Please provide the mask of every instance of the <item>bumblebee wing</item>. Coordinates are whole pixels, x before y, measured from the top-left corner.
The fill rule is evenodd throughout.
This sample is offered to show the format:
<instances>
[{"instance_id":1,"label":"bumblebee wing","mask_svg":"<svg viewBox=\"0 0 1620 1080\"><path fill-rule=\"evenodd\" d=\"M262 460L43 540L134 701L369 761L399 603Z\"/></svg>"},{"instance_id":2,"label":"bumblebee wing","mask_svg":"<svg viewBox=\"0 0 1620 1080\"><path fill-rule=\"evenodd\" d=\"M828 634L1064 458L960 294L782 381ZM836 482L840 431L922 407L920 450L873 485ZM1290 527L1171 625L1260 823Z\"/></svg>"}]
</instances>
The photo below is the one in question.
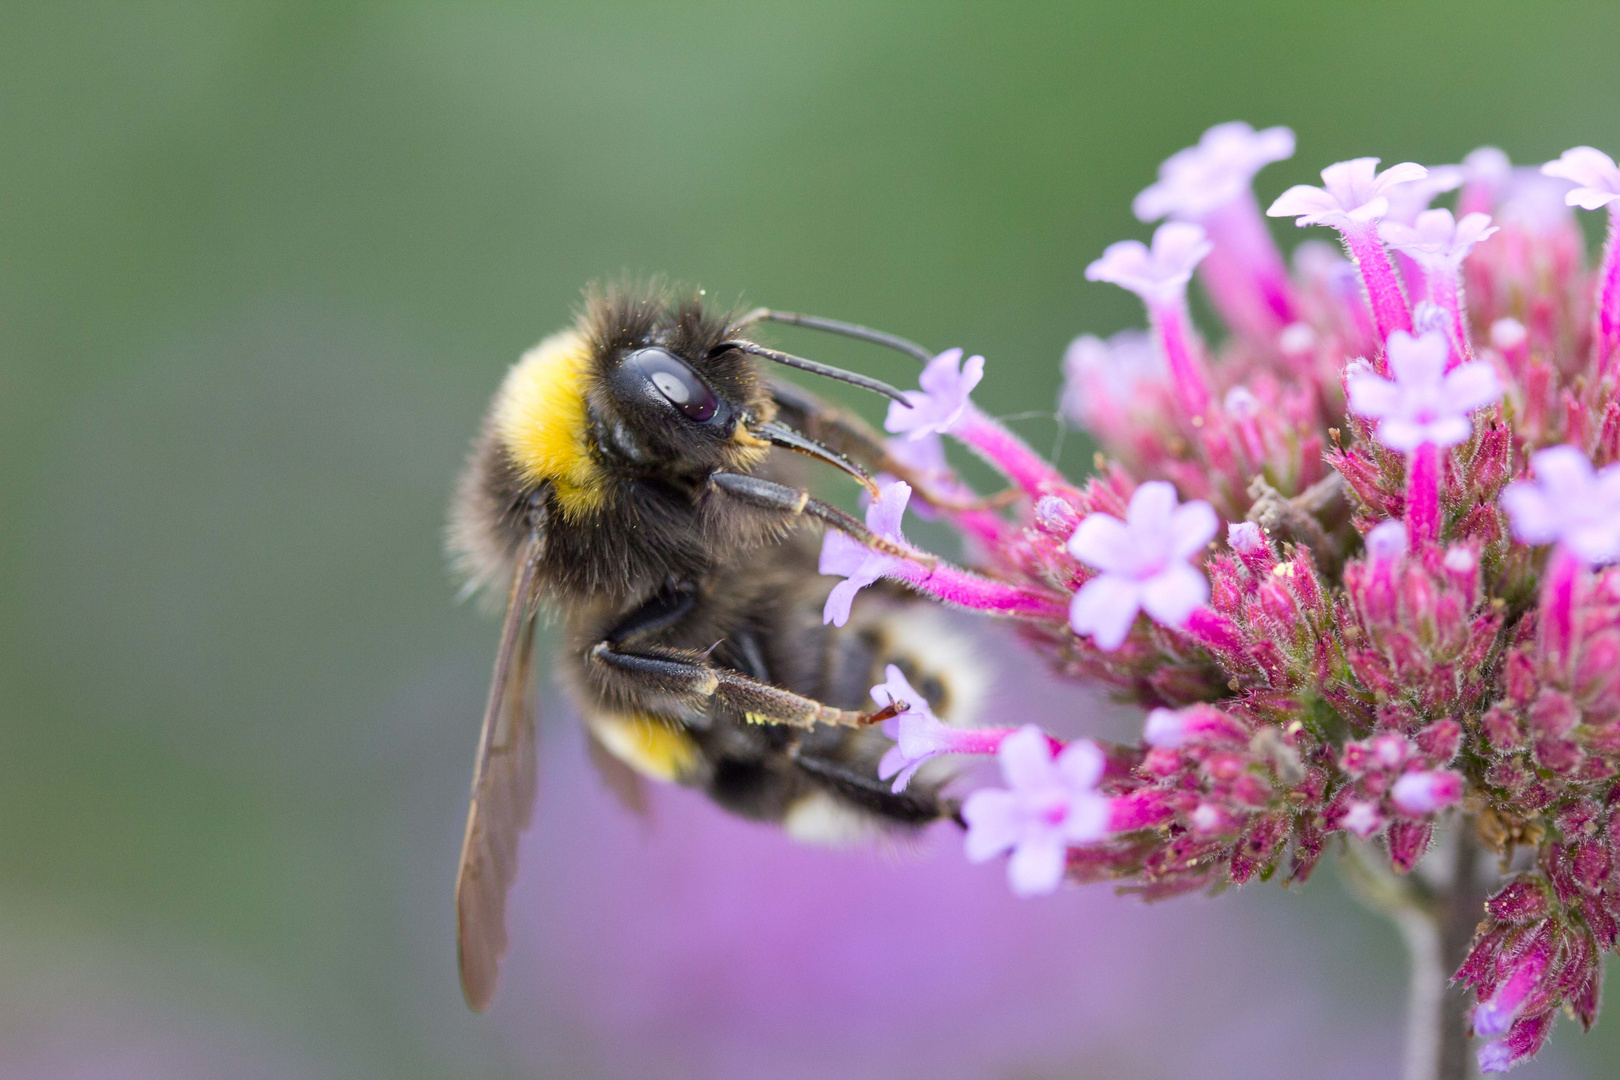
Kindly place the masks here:
<instances>
[{"instance_id":1,"label":"bumblebee wing","mask_svg":"<svg viewBox=\"0 0 1620 1080\"><path fill-rule=\"evenodd\" d=\"M505 912L507 894L516 877L518 841L531 816L536 787L534 708L531 692L535 630L535 580L543 540L537 531L525 544L515 573L481 731L471 801L456 886L457 938L460 973L465 998L472 1010L483 1011L492 999L507 942Z\"/></svg>"}]
</instances>

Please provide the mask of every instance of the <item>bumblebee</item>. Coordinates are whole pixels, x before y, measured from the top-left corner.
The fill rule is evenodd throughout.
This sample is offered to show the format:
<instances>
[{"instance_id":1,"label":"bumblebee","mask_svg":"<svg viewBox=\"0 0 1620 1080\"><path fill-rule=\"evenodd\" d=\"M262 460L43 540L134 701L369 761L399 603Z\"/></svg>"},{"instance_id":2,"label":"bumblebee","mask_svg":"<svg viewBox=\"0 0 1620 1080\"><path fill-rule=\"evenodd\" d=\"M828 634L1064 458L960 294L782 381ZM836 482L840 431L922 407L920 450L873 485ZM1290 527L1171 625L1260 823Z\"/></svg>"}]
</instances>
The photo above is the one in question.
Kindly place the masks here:
<instances>
[{"instance_id":1,"label":"bumblebee","mask_svg":"<svg viewBox=\"0 0 1620 1080\"><path fill-rule=\"evenodd\" d=\"M870 712L869 690L896 664L947 723L964 723L977 695L974 656L929 604L895 585L867 589L844 627L824 626L820 615L832 582L818 573L819 530L832 527L880 548L888 543L851 516L810 494L799 475L808 458L876 490L871 473L907 474L872 427L774 374L773 364L834 378L904 401L883 382L762 346L748 335L762 321L795 323L895 348L926 361L930 354L915 343L851 324L761 309L736 317L647 286L590 293L573 327L540 342L510 369L492 404L457 492L450 529L450 551L471 588L506 589L506 611L481 733L456 892L460 973L466 1000L480 1012L492 998L505 945L504 908L535 793L533 678L536 619L544 607L562 616L565 640L560 676L583 715L593 758L622 799L639 807L642 777L694 786L730 813L779 823L796 838L835 842L870 833L904 832L956 814L937 773L926 770L898 795L876 773L888 740L871 726L893 711Z\"/></svg>"}]
</instances>

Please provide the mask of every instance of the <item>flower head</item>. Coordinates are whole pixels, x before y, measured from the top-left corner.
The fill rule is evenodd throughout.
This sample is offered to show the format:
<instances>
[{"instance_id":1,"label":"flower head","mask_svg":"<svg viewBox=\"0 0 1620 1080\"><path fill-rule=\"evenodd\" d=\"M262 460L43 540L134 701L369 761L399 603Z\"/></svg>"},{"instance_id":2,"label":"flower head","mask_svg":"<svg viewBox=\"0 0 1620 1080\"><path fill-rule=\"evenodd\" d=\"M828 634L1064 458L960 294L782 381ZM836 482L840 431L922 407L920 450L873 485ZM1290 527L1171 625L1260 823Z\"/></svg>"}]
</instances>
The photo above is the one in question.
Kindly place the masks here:
<instances>
[{"instance_id":1,"label":"flower head","mask_svg":"<svg viewBox=\"0 0 1620 1080\"><path fill-rule=\"evenodd\" d=\"M1135 293L1151 306L1178 302L1182 297L1195 267L1213 248L1200 225L1171 221L1158 227L1154 233L1151 249L1137 240L1120 241L1109 246L1100 257L1086 268L1085 275L1088 280L1113 283Z\"/></svg>"},{"instance_id":2,"label":"flower head","mask_svg":"<svg viewBox=\"0 0 1620 1080\"><path fill-rule=\"evenodd\" d=\"M1408 255L1429 269L1455 271L1475 245L1498 231L1486 213L1468 213L1458 222L1446 208L1419 212L1411 226L1390 220L1382 222L1379 228L1379 235L1395 249Z\"/></svg>"},{"instance_id":3,"label":"flower head","mask_svg":"<svg viewBox=\"0 0 1620 1080\"><path fill-rule=\"evenodd\" d=\"M1565 445L1538 451L1531 459L1536 479L1511 482L1503 492L1500 502L1510 519L1514 537L1527 544L1560 543L1589 565L1597 565L1620 560L1620 462L1595 471L1586 455L1574 447Z\"/></svg>"},{"instance_id":4,"label":"flower head","mask_svg":"<svg viewBox=\"0 0 1620 1080\"><path fill-rule=\"evenodd\" d=\"M846 580L835 585L824 604L824 622L843 627L848 620L853 600L859 590L872 584L902 562L898 557L873 550L840 531L829 530L824 537L819 566L820 574L845 576ZM908 484L897 481L881 487L879 495L866 509L866 524L877 535L902 543L901 520L912 491Z\"/></svg>"},{"instance_id":5,"label":"flower head","mask_svg":"<svg viewBox=\"0 0 1620 1080\"><path fill-rule=\"evenodd\" d=\"M1286 127L1273 127L1257 132L1246 122L1236 121L1210 127L1196 145L1176 152L1160 166L1158 182L1143 190L1133 202L1133 210L1141 221L1154 221L1167 216L1182 221L1194 221L1247 192L1254 175L1265 165L1291 157L1295 147L1294 133Z\"/></svg>"},{"instance_id":6,"label":"flower head","mask_svg":"<svg viewBox=\"0 0 1620 1080\"><path fill-rule=\"evenodd\" d=\"M1028 725L1003 740L997 753L1006 789L982 789L971 794L962 805L962 816L968 827L965 843L967 858L980 863L1011 849L1007 875L1013 892L1022 897L1052 892L1062 880L1068 846L1101 840L1108 832L1110 800L1096 790L1106 764L1101 749L1086 739L1069 744L1054 759L1048 738L1035 725Z\"/></svg>"},{"instance_id":7,"label":"flower head","mask_svg":"<svg viewBox=\"0 0 1620 1080\"><path fill-rule=\"evenodd\" d=\"M1609 155L1590 146L1579 146L1564 152L1558 160L1544 164L1541 168L1542 175L1568 180L1577 185L1565 195L1567 205L1592 210L1598 209L1620 198L1620 168Z\"/></svg>"},{"instance_id":8,"label":"flower head","mask_svg":"<svg viewBox=\"0 0 1620 1080\"><path fill-rule=\"evenodd\" d=\"M1365 369L1353 371L1348 380L1350 412L1379 420L1377 439L1392 449L1409 452L1426 443L1445 448L1465 441L1472 430L1469 413L1498 401L1503 391L1493 369L1483 361L1466 362L1448 372L1444 371L1450 347L1443 334L1432 330L1418 338L1398 330L1389 337L1387 351L1392 380Z\"/></svg>"},{"instance_id":9,"label":"flower head","mask_svg":"<svg viewBox=\"0 0 1620 1080\"><path fill-rule=\"evenodd\" d=\"M1204 575L1188 561L1215 536L1219 520L1210 504L1198 499L1179 506L1174 486L1161 480L1140 484L1130 501L1125 522L1105 513L1094 513L1083 520L1068 544L1068 553L1101 572L1078 590L1070 607L1070 625L1076 634L1091 634L1097 646L1107 652L1119 647L1139 611L1144 610L1162 625L1179 626L1208 599L1209 587Z\"/></svg>"},{"instance_id":10,"label":"flower head","mask_svg":"<svg viewBox=\"0 0 1620 1080\"><path fill-rule=\"evenodd\" d=\"M1361 158L1334 164L1321 171L1324 187L1297 185L1284 192L1267 211L1269 217L1296 217L1297 226L1326 225L1341 229L1380 220L1389 209L1389 190L1396 185L1423 179L1428 172L1423 166L1410 162L1399 163L1381 172L1375 171L1379 158Z\"/></svg>"},{"instance_id":11,"label":"flower head","mask_svg":"<svg viewBox=\"0 0 1620 1080\"><path fill-rule=\"evenodd\" d=\"M1065 351L1062 364L1064 379L1060 408L1066 418L1077 424L1089 425L1114 418L1100 413L1113 413L1131 403L1139 388L1148 383L1164 380L1167 366L1162 352L1153 338L1142 330L1126 329L1105 340L1089 334L1076 338Z\"/></svg>"},{"instance_id":12,"label":"flower head","mask_svg":"<svg viewBox=\"0 0 1620 1080\"><path fill-rule=\"evenodd\" d=\"M940 353L927 365L919 378L920 391L905 391L910 406L891 401L885 423L886 431L897 434L905 433L911 439L919 439L928 434L946 432L961 418L968 405L969 394L983 378L984 358L976 355L962 362L963 349L955 348Z\"/></svg>"}]
</instances>

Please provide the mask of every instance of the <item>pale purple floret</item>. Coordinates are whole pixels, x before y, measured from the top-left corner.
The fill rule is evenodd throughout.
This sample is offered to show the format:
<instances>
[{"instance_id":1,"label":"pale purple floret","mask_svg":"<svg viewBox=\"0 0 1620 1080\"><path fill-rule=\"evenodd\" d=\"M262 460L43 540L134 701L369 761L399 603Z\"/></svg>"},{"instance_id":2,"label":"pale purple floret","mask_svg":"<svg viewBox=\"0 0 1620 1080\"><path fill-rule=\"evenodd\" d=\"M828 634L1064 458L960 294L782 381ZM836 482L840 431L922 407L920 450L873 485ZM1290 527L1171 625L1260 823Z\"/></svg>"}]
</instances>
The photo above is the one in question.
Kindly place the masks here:
<instances>
[{"instance_id":1,"label":"pale purple floret","mask_svg":"<svg viewBox=\"0 0 1620 1080\"><path fill-rule=\"evenodd\" d=\"M1054 891L1062 880L1068 846L1097 841L1107 836L1111 801L1096 789L1106 766L1102 751L1088 739L1070 743L1054 759L1049 739L1035 725L1028 725L1002 740L997 755L1007 788L975 790L964 802L961 813L968 829L964 844L969 861L982 862L1011 850L1007 878L1014 894L1027 897Z\"/></svg>"},{"instance_id":2,"label":"pale purple floret","mask_svg":"<svg viewBox=\"0 0 1620 1080\"><path fill-rule=\"evenodd\" d=\"M1345 829L1362 839L1366 839L1383 826L1384 821L1375 803L1365 801L1356 801L1349 804L1341 823Z\"/></svg>"},{"instance_id":3,"label":"pale purple floret","mask_svg":"<svg viewBox=\"0 0 1620 1080\"><path fill-rule=\"evenodd\" d=\"M824 536L819 565L820 574L842 576L847 579L834 586L824 605L824 622L843 627L848 620L853 600L858 592L905 563L903 559L871 549L840 531L830 529ZM866 508L866 524L877 535L899 543L905 543L901 530L901 521L912 491L908 484L897 481L881 487L879 496Z\"/></svg>"},{"instance_id":4,"label":"pale purple floret","mask_svg":"<svg viewBox=\"0 0 1620 1080\"><path fill-rule=\"evenodd\" d=\"M1472 1025L1475 1035L1491 1038L1506 1034L1521 1012L1526 999L1546 972L1550 960L1548 944L1540 943L1527 951L1507 977L1496 988L1492 995L1475 1008L1472 1019Z\"/></svg>"},{"instance_id":5,"label":"pale purple floret","mask_svg":"<svg viewBox=\"0 0 1620 1080\"><path fill-rule=\"evenodd\" d=\"M1589 146L1578 146L1564 152L1558 160L1546 163L1540 169L1544 175L1570 181L1577 185L1565 195L1567 205L1594 211L1620 198L1620 168L1608 154Z\"/></svg>"},{"instance_id":6,"label":"pale purple floret","mask_svg":"<svg viewBox=\"0 0 1620 1080\"><path fill-rule=\"evenodd\" d=\"M1180 222L1171 222L1157 227L1150 247L1134 239L1110 244L1101 257L1086 267L1085 275L1088 280L1116 284L1136 294L1151 307L1180 303L1196 266L1212 249L1204 229L1198 225Z\"/></svg>"},{"instance_id":7,"label":"pale purple floret","mask_svg":"<svg viewBox=\"0 0 1620 1080\"><path fill-rule=\"evenodd\" d=\"M1491 365L1481 361L1464 363L1446 372L1449 345L1443 334L1431 331L1418 338L1399 330L1389 336L1387 347L1388 362L1393 378L1385 378L1365 369L1352 372L1348 380L1350 412L1378 420L1377 437L1386 447L1410 453L1425 445L1448 447L1465 441L1472 431L1471 412L1499 401L1503 390Z\"/></svg>"},{"instance_id":8,"label":"pale purple floret","mask_svg":"<svg viewBox=\"0 0 1620 1080\"><path fill-rule=\"evenodd\" d=\"M974 497L973 492L957 479L948 462L942 438L937 433L928 433L917 439L901 437L887 439L885 447L888 457L896 464L905 468L913 478L921 481L925 495L970 499ZM938 517L938 513L924 501L911 510L922 520L931 521ZM880 484L892 481L896 478L889 473L880 473L877 478Z\"/></svg>"},{"instance_id":9,"label":"pale purple floret","mask_svg":"<svg viewBox=\"0 0 1620 1080\"><path fill-rule=\"evenodd\" d=\"M1514 1063L1514 1054L1506 1039L1499 1039L1484 1043L1477 1052L1477 1059L1480 1072L1486 1074L1503 1073L1509 1071Z\"/></svg>"},{"instance_id":10,"label":"pale purple floret","mask_svg":"<svg viewBox=\"0 0 1620 1080\"><path fill-rule=\"evenodd\" d=\"M898 464L930 478L943 477L951 472L947 459L942 438L936 433L927 433L917 438L895 438L887 440L885 447L887 454Z\"/></svg>"},{"instance_id":11,"label":"pale purple floret","mask_svg":"<svg viewBox=\"0 0 1620 1080\"><path fill-rule=\"evenodd\" d=\"M969 395L983 378L985 358L976 355L963 362L963 349L953 348L938 354L924 369L919 379L920 390L904 392L910 406L891 401L885 423L886 430L894 434L903 434L918 440L928 434L948 432L961 419L969 404Z\"/></svg>"},{"instance_id":12,"label":"pale purple floret","mask_svg":"<svg viewBox=\"0 0 1620 1080\"><path fill-rule=\"evenodd\" d=\"M1574 447L1565 445L1538 451L1530 459L1536 479L1512 482L1504 491L1499 502L1510 518L1514 538L1528 544L1560 544L1590 567L1620 560L1620 462L1596 471L1585 454Z\"/></svg>"},{"instance_id":13,"label":"pale purple floret","mask_svg":"<svg viewBox=\"0 0 1620 1080\"><path fill-rule=\"evenodd\" d=\"M1408 547L1408 535L1406 527L1401 521L1384 521L1372 528L1365 537L1365 545L1369 558L1376 562L1390 562L1404 555Z\"/></svg>"},{"instance_id":14,"label":"pale purple floret","mask_svg":"<svg viewBox=\"0 0 1620 1080\"><path fill-rule=\"evenodd\" d=\"M1269 217L1295 217L1297 226L1325 225L1343 230L1376 221L1384 217L1389 208L1389 192L1394 186L1425 178L1429 170L1415 163L1405 162L1377 172L1378 158L1360 158L1334 164L1322 170L1323 187L1296 185L1278 197L1267 211Z\"/></svg>"},{"instance_id":15,"label":"pale purple floret","mask_svg":"<svg viewBox=\"0 0 1620 1080\"><path fill-rule=\"evenodd\" d=\"M939 722L925 698L913 688L898 667L891 664L886 667L886 682L870 688L871 697L880 707L900 702L908 706L907 711L883 722L883 734L897 742L881 758L878 768L879 779L894 778L893 792L901 793L923 764L940 754L953 752L954 742L951 737L961 733Z\"/></svg>"},{"instance_id":16,"label":"pale purple floret","mask_svg":"<svg viewBox=\"0 0 1620 1080\"><path fill-rule=\"evenodd\" d=\"M1234 551L1243 554L1259 551L1266 545L1265 537L1257 523L1248 521L1228 523L1228 544Z\"/></svg>"},{"instance_id":17,"label":"pale purple floret","mask_svg":"<svg viewBox=\"0 0 1620 1080\"><path fill-rule=\"evenodd\" d=\"M1419 214L1427 210L1434 198L1440 194L1452 191L1461 186L1467 176L1467 169L1460 164L1427 167L1427 174L1422 178L1390 186L1384 192L1388 205L1383 216L1384 221L1411 225Z\"/></svg>"},{"instance_id":18,"label":"pale purple floret","mask_svg":"<svg viewBox=\"0 0 1620 1080\"><path fill-rule=\"evenodd\" d=\"M1208 599L1209 587L1204 574L1188 562L1215 536L1219 523L1212 505L1199 499L1179 506L1174 486L1165 481L1150 481L1137 488L1128 506L1125 522L1107 513L1093 513L1083 520L1068 544L1069 554L1101 572L1081 587L1070 605L1070 625L1076 634L1091 634L1097 647L1109 652L1121 646L1139 610L1166 626L1179 627Z\"/></svg>"},{"instance_id":19,"label":"pale purple floret","mask_svg":"<svg viewBox=\"0 0 1620 1080\"><path fill-rule=\"evenodd\" d=\"M1151 710L1144 724L1143 738L1147 745L1157 748L1174 748L1180 746L1188 736L1187 726L1183 717L1177 711L1162 707Z\"/></svg>"},{"instance_id":20,"label":"pale purple floret","mask_svg":"<svg viewBox=\"0 0 1620 1080\"><path fill-rule=\"evenodd\" d=\"M1447 209L1421 211L1410 225L1386 220L1379 226L1379 234L1390 246L1415 260L1431 271L1456 271L1475 245L1498 231L1486 213L1470 213L1457 221Z\"/></svg>"},{"instance_id":21,"label":"pale purple floret","mask_svg":"<svg viewBox=\"0 0 1620 1080\"><path fill-rule=\"evenodd\" d=\"M1391 799L1397 808L1408 814L1421 815L1428 814L1454 804L1462 797L1463 777L1449 770L1409 771L1401 775L1391 787Z\"/></svg>"},{"instance_id":22,"label":"pale purple floret","mask_svg":"<svg viewBox=\"0 0 1620 1080\"><path fill-rule=\"evenodd\" d=\"M1295 146L1294 132L1283 126L1256 131L1246 122L1236 121L1213 126L1204 133L1198 144L1175 153L1159 167L1159 181L1137 194L1132 209L1141 221L1153 221L1166 217L1195 222L1205 215L1248 192L1253 176L1265 165L1292 157Z\"/></svg>"},{"instance_id":23,"label":"pale purple floret","mask_svg":"<svg viewBox=\"0 0 1620 1080\"><path fill-rule=\"evenodd\" d=\"M1177 710L1161 707L1151 710L1144 724L1143 740L1150 748L1170 750L1178 749L1195 740L1246 740L1247 732L1227 715L1216 710L1196 706Z\"/></svg>"},{"instance_id":24,"label":"pale purple floret","mask_svg":"<svg viewBox=\"0 0 1620 1080\"><path fill-rule=\"evenodd\" d=\"M1083 426L1119 424L1127 422L1125 413L1145 385L1166 380L1167 366L1162 350L1152 336L1141 330L1127 328L1104 340L1090 334L1078 336L1066 349L1062 363L1064 381L1059 408L1066 419Z\"/></svg>"}]
</instances>

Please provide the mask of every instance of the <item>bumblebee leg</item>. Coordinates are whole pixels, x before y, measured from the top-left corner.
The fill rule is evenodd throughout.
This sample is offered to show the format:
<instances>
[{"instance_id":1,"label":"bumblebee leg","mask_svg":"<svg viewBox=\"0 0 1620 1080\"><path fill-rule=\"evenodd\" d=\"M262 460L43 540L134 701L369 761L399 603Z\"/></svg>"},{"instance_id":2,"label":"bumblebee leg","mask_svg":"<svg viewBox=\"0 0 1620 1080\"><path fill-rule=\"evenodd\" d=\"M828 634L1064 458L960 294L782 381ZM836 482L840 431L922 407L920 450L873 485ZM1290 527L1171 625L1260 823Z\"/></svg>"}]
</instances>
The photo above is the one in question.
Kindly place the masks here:
<instances>
[{"instance_id":1,"label":"bumblebee leg","mask_svg":"<svg viewBox=\"0 0 1620 1080\"><path fill-rule=\"evenodd\" d=\"M792 516L812 517L850 536L868 547L914 561L922 561L924 557L872 532L866 525L843 511L811 497L807 491L747 474L718 471L709 475L708 482L713 488L731 498L757 509L776 511Z\"/></svg>"},{"instance_id":2,"label":"bumblebee leg","mask_svg":"<svg viewBox=\"0 0 1620 1080\"><path fill-rule=\"evenodd\" d=\"M771 383L771 391L779 409L779 420L871 473L887 473L909 484L918 498L932 505L946 509L969 510L994 510L1016 501L1020 494L1017 488L1009 488L998 494L984 497L958 494L942 494L934 490L935 482L889 454L884 438L856 414L823 400L793 384L778 380Z\"/></svg>"},{"instance_id":3,"label":"bumblebee leg","mask_svg":"<svg viewBox=\"0 0 1620 1080\"><path fill-rule=\"evenodd\" d=\"M696 602L695 594L690 587L669 586L626 614L603 635L607 641L618 644L639 636L660 631L674 625L691 612Z\"/></svg>"},{"instance_id":4,"label":"bumblebee leg","mask_svg":"<svg viewBox=\"0 0 1620 1080\"><path fill-rule=\"evenodd\" d=\"M955 805L932 791L922 794L909 790L898 794L892 791L892 785L870 774L855 770L839 762L802 751L793 756L796 764L823 786L837 793L843 800L889 819L909 824L924 824L956 813Z\"/></svg>"},{"instance_id":5,"label":"bumblebee leg","mask_svg":"<svg viewBox=\"0 0 1620 1080\"><path fill-rule=\"evenodd\" d=\"M779 409L778 418L805 435L827 446L872 472L883 471L895 472L881 435L856 414L832 404L793 384L782 380L770 380L771 393Z\"/></svg>"},{"instance_id":6,"label":"bumblebee leg","mask_svg":"<svg viewBox=\"0 0 1620 1080\"><path fill-rule=\"evenodd\" d=\"M709 664L701 653L650 645L627 648L605 639L590 648L589 660L611 673L611 678L622 683L625 696L659 695L702 710L714 699L722 700L755 723L780 724L807 728L817 724L863 727L883 718L882 714L869 714L832 707L731 670Z\"/></svg>"}]
</instances>

